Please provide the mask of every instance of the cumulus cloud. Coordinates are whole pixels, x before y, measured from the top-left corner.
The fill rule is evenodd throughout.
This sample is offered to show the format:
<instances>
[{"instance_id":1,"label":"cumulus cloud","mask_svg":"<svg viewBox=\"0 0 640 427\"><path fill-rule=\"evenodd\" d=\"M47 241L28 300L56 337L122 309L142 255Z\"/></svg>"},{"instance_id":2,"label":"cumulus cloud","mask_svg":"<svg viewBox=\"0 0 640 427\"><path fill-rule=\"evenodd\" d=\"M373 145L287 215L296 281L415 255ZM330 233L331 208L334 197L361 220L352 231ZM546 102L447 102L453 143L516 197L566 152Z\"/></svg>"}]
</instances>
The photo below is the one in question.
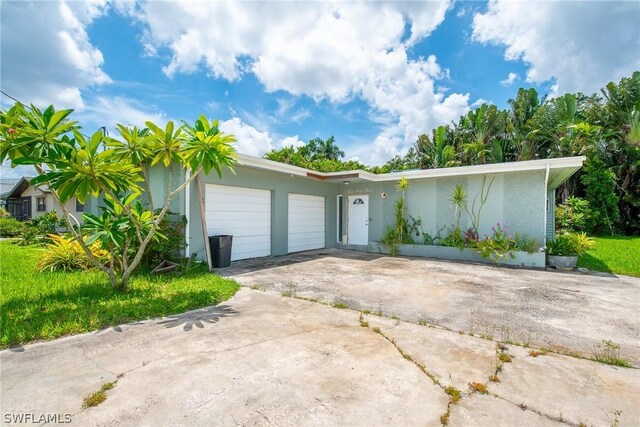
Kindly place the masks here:
<instances>
[{"instance_id":1,"label":"cumulus cloud","mask_svg":"<svg viewBox=\"0 0 640 427\"><path fill-rule=\"evenodd\" d=\"M376 120L386 122L385 128L373 144L380 148L361 155L363 161L380 162L387 152L395 153L413 143L418 134L440 124L457 118L468 109L469 94L447 94L436 88L435 81L448 77L448 70L440 68L435 55L426 58L408 59L407 50L430 34L443 20L451 2L435 2L347 3L215 2L145 2L133 13L144 26L143 42L149 52L169 51L170 58L163 71L170 77L180 73L189 74L203 69L213 77L234 81L249 73L254 74L268 92L284 91L294 95L306 95L318 101L327 100L335 104L344 103L358 97L369 103ZM258 112L243 118L263 132L268 129L269 117L257 117ZM309 117L309 111L301 109L290 114L291 120L299 122Z\"/></svg>"},{"instance_id":2,"label":"cumulus cloud","mask_svg":"<svg viewBox=\"0 0 640 427\"><path fill-rule=\"evenodd\" d=\"M516 73L512 72L510 72L507 77L507 78L501 81L500 82L502 86L508 87L512 85L518 80L518 76Z\"/></svg>"},{"instance_id":3,"label":"cumulus cloud","mask_svg":"<svg viewBox=\"0 0 640 427\"><path fill-rule=\"evenodd\" d=\"M235 145L238 152L244 154L260 157L265 153L275 148L277 149L291 146L296 147L306 144L300 140L298 135L296 135L279 138L273 135L268 131L262 131L244 122L239 117L235 117L228 120L220 122L219 127L221 131L235 136L237 140Z\"/></svg>"},{"instance_id":4,"label":"cumulus cloud","mask_svg":"<svg viewBox=\"0 0 640 427\"><path fill-rule=\"evenodd\" d=\"M104 14L106 6L104 1L47 2L2 2L1 27L1 69L3 90L24 102L45 105L52 103L60 107L81 108L85 105L80 91L84 88L108 83L112 80L102 69L104 60L101 52L91 44L85 27Z\"/></svg>"},{"instance_id":5,"label":"cumulus cloud","mask_svg":"<svg viewBox=\"0 0 640 427\"><path fill-rule=\"evenodd\" d=\"M526 81L537 84L555 80L555 92L576 91L593 93L610 81L615 81L640 69L640 28L637 23L640 12L640 3L620 1L586 2L516 2L501 0L491 0L485 13L475 13L473 21L473 39L478 42L504 45L506 60L523 60L528 66Z\"/></svg>"}]
</instances>

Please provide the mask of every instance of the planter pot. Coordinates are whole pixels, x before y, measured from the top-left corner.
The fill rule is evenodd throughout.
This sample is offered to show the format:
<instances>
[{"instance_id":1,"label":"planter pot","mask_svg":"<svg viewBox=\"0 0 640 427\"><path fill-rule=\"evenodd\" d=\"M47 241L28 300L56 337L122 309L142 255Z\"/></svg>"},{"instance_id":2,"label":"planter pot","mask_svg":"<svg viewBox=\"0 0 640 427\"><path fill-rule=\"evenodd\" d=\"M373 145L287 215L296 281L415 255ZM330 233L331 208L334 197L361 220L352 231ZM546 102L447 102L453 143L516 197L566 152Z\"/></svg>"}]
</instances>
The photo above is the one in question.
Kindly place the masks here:
<instances>
[{"instance_id":1,"label":"planter pot","mask_svg":"<svg viewBox=\"0 0 640 427\"><path fill-rule=\"evenodd\" d=\"M576 267L578 256L561 256L547 255L547 265L550 266L555 267L558 269L572 269Z\"/></svg>"}]
</instances>

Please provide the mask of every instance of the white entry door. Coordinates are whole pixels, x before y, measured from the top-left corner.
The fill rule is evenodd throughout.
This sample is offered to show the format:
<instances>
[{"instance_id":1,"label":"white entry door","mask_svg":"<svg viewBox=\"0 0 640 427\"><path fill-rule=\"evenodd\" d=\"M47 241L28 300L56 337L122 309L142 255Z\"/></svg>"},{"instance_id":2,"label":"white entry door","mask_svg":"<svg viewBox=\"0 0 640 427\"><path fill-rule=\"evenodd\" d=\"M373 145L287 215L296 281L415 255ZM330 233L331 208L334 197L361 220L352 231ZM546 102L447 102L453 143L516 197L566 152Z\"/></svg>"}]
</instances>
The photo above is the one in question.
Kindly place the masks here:
<instances>
[{"instance_id":1,"label":"white entry door","mask_svg":"<svg viewBox=\"0 0 640 427\"><path fill-rule=\"evenodd\" d=\"M317 196L290 193L288 197L288 253L308 250L325 248L325 198Z\"/></svg>"},{"instance_id":2,"label":"white entry door","mask_svg":"<svg viewBox=\"0 0 640 427\"><path fill-rule=\"evenodd\" d=\"M248 188L206 184L205 197L206 222L208 235L233 235L231 261L260 257L269 256L271 252L271 192L267 190L261 190Z\"/></svg>"},{"instance_id":3,"label":"white entry door","mask_svg":"<svg viewBox=\"0 0 640 427\"><path fill-rule=\"evenodd\" d=\"M357 245L368 245L369 202L369 195L348 195L348 244Z\"/></svg>"}]
</instances>

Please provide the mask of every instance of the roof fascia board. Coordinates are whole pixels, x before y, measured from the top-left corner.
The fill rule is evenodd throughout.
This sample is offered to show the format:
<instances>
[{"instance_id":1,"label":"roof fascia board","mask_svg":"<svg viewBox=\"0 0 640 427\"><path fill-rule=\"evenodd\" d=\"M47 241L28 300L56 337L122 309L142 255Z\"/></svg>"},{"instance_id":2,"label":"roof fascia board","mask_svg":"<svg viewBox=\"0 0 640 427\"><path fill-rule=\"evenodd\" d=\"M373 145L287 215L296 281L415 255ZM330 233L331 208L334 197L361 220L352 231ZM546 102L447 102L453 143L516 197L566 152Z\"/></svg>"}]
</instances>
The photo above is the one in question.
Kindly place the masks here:
<instances>
[{"instance_id":1,"label":"roof fascia board","mask_svg":"<svg viewBox=\"0 0 640 427\"><path fill-rule=\"evenodd\" d=\"M395 172L383 174L374 174L366 171L356 170L325 173L243 154L238 154L239 165L315 179L329 180L333 178L338 179L346 174L355 175L362 179L374 182L394 181L404 176L408 179L435 178L439 177L458 176L539 170L545 170L547 166L551 169L572 168L579 169L582 165L586 158L583 156L533 160L527 161L501 163L422 170L415 170Z\"/></svg>"}]
</instances>

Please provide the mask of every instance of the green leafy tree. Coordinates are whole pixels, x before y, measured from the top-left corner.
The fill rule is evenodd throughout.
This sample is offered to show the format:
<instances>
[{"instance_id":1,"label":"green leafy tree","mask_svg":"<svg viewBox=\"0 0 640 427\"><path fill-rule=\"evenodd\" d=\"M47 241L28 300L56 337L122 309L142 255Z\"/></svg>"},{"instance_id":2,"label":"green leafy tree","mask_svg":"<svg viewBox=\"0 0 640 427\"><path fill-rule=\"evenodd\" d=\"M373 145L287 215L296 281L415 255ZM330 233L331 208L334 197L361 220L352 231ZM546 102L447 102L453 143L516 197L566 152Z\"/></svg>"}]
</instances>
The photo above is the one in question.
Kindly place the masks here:
<instances>
[{"instance_id":1,"label":"green leafy tree","mask_svg":"<svg viewBox=\"0 0 640 427\"><path fill-rule=\"evenodd\" d=\"M584 167L584 172L581 177L581 181L585 188L586 200L588 201L591 211L590 217L591 219L589 228L596 233L607 232L613 235L615 225L619 219L618 198L615 191L615 176L613 172L607 168L603 160L595 156L588 159Z\"/></svg>"},{"instance_id":2,"label":"green leafy tree","mask_svg":"<svg viewBox=\"0 0 640 427\"><path fill-rule=\"evenodd\" d=\"M193 126L185 123L178 127L170 120L163 129L151 122L146 122L147 128L142 130L118 126L122 140L107 138L101 130L88 137L82 134L78 123L69 119L72 110L57 110L51 105L43 111L34 106L27 108L18 103L1 114L0 133L0 160L10 159L12 165L33 165L39 175L31 180L32 185L46 184L60 204L71 235L80 246L94 267L106 273L113 287L126 291L130 276L139 264L147 248L152 241L163 238L160 225L167 214L172 200L201 173L208 174L213 170L220 176L223 168L232 168L235 162L234 137L219 132L217 121L210 122L206 117L200 116ZM155 206L151 197L148 169L155 165L165 166L169 177L164 200ZM104 206L100 215L85 212L83 225L64 206L73 196L83 204L90 197L102 198ZM90 245L97 242L111 254L107 264L92 253ZM172 174L175 170L182 177L189 173L189 177L173 188ZM154 212L154 206L160 207L158 212Z\"/></svg>"}]
</instances>

